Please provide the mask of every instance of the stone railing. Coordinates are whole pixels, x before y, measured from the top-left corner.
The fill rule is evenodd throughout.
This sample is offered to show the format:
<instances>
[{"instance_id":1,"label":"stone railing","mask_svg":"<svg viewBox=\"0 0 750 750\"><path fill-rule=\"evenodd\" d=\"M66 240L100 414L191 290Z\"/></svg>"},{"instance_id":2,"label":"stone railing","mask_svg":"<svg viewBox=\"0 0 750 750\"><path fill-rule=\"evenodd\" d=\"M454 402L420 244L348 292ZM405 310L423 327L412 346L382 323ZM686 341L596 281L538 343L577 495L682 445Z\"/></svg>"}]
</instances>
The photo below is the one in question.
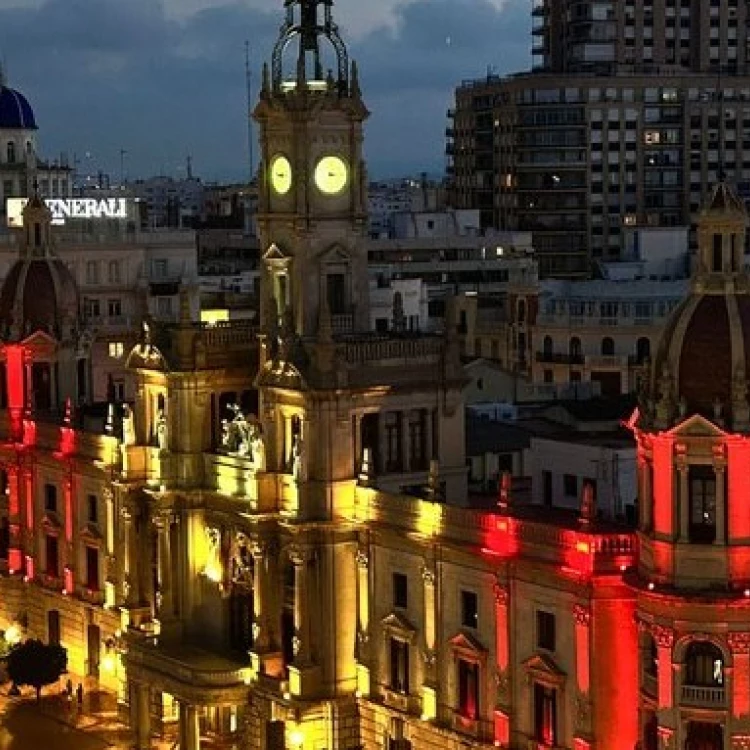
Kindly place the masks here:
<instances>
[{"instance_id":1,"label":"stone railing","mask_svg":"<svg viewBox=\"0 0 750 750\"><path fill-rule=\"evenodd\" d=\"M204 345L208 351L219 351L229 348L236 348L245 347L256 342L259 329L253 321L233 321L231 322L221 322L211 326L206 326L201 329L201 337Z\"/></svg>"},{"instance_id":2,"label":"stone railing","mask_svg":"<svg viewBox=\"0 0 750 750\"><path fill-rule=\"evenodd\" d=\"M724 706L726 701L726 693L724 687L683 685L682 687L681 700L682 704L688 704L694 706Z\"/></svg>"},{"instance_id":3,"label":"stone railing","mask_svg":"<svg viewBox=\"0 0 750 750\"><path fill-rule=\"evenodd\" d=\"M357 364L361 365L380 361L397 360L409 363L427 359L436 360L443 354L444 342L442 338L433 336L412 336L400 338L374 338L345 341L342 346L342 359L349 364Z\"/></svg>"}]
</instances>

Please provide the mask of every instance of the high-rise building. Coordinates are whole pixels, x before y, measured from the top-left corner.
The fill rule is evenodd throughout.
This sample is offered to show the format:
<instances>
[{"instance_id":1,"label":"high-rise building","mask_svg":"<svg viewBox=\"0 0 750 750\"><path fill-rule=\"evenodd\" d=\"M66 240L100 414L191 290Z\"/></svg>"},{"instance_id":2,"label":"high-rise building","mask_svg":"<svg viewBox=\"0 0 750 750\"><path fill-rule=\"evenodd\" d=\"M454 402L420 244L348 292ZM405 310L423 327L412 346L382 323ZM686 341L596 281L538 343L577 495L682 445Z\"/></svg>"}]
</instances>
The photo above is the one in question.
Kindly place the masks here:
<instances>
[{"instance_id":1,"label":"high-rise building","mask_svg":"<svg viewBox=\"0 0 750 750\"><path fill-rule=\"evenodd\" d=\"M455 109L449 110L448 146L449 170L457 208L480 208L484 227L533 230L542 275L587 276L593 259L618 259L623 249L624 226L689 226L710 186L725 172L743 198L750 197L750 72L748 68L747 4L734 0L646 2L642 1L569 3L564 0L546 0L533 5L534 70L524 73L465 82L457 88Z\"/></svg>"}]
</instances>

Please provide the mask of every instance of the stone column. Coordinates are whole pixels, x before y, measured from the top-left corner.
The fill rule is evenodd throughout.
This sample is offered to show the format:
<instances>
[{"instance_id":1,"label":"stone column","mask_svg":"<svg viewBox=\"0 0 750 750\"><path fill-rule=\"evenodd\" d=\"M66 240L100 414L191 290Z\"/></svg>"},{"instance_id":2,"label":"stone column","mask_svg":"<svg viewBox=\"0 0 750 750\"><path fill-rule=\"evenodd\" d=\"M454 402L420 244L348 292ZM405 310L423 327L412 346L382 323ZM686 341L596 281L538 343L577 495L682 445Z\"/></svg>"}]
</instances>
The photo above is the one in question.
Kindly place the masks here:
<instances>
[{"instance_id":1,"label":"stone column","mask_svg":"<svg viewBox=\"0 0 750 750\"><path fill-rule=\"evenodd\" d=\"M151 746L150 738L151 732L150 697L150 690L148 684L136 683L136 712L137 722L135 727L136 737L136 744L137 750L150 750Z\"/></svg>"},{"instance_id":2,"label":"stone column","mask_svg":"<svg viewBox=\"0 0 750 750\"><path fill-rule=\"evenodd\" d=\"M383 474L387 472L387 460L388 452L387 448L386 423L386 412L378 412L378 449L377 474Z\"/></svg>"},{"instance_id":3,"label":"stone column","mask_svg":"<svg viewBox=\"0 0 750 750\"><path fill-rule=\"evenodd\" d=\"M503 707L495 709L495 740L505 745L509 744L510 734L510 721L511 689L509 647L510 641L509 622L509 589L505 583L498 580L494 585L495 603L496 657L497 691L497 705Z\"/></svg>"},{"instance_id":4,"label":"stone column","mask_svg":"<svg viewBox=\"0 0 750 750\"><path fill-rule=\"evenodd\" d=\"M309 615L307 603L308 585L308 569L309 551L296 548L290 551L290 558L294 567L295 579L294 618L294 663L298 666L306 666L310 661L310 648Z\"/></svg>"},{"instance_id":5,"label":"stone column","mask_svg":"<svg viewBox=\"0 0 750 750\"><path fill-rule=\"evenodd\" d=\"M679 477L678 485L679 501L678 505L679 519L679 542L689 542L689 536L690 507L689 502L689 486L688 467L682 456L677 465L678 479Z\"/></svg>"},{"instance_id":6,"label":"stone column","mask_svg":"<svg viewBox=\"0 0 750 750\"><path fill-rule=\"evenodd\" d=\"M161 620L171 618L174 614L174 603L172 594L171 575L170 518L168 514L161 514L153 518L157 533L158 561L158 580L159 590L156 598L158 614Z\"/></svg>"},{"instance_id":7,"label":"stone column","mask_svg":"<svg viewBox=\"0 0 750 750\"><path fill-rule=\"evenodd\" d=\"M257 543L252 547L253 565L253 651L262 654L269 650L269 611L266 583L267 574L265 568L267 547L262 543Z\"/></svg>"},{"instance_id":8,"label":"stone column","mask_svg":"<svg viewBox=\"0 0 750 750\"><path fill-rule=\"evenodd\" d=\"M714 465L716 480L716 497L715 518L716 532L715 543L722 545L725 543L726 535L726 505L727 501L726 494L726 460L722 457L715 458Z\"/></svg>"},{"instance_id":9,"label":"stone column","mask_svg":"<svg viewBox=\"0 0 750 750\"><path fill-rule=\"evenodd\" d=\"M424 411L425 427L424 437L425 441L426 462L428 466L431 460L435 458L440 458L434 444L433 420L434 412L431 408Z\"/></svg>"},{"instance_id":10,"label":"stone column","mask_svg":"<svg viewBox=\"0 0 750 750\"><path fill-rule=\"evenodd\" d=\"M356 554L357 570L358 620L359 661L363 661L363 657L366 651L365 647L369 640L369 606L370 602L369 591L369 557L366 549L359 549Z\"/></svg>"},{"instance_id":11,"label":"stone column","mask_svg":"<svg viewBox=\"0 0 750 750\"><path fill-rule=\"evenodd\" d=\"M750 632L733 632L728 634L728 642L732 652L734 668L731 694L732 698L731 708L733 719L748 722L750 718Z\"/></svg>"},{"instance_id":12,"label":"stone column","mask_svg":"<svg viewBox=\"0 0 750 750\"><path fill-rule=\"evenodd\" d=\"M137 602L139 593L137 583L137 572L135 568L137 558L134 551L133 515L129 507L123 506L121 510L123 543L123 597L127 605L131 605Z\"/></svg>"},{"instance_id":13,"label":"stone column","mask_svg":"<svg viewBox=\"0 0 750 750\"><path fill-rule=\"evenodd\" d=\"M401 411L398 415L398 426L400 437L401 460L402 466L402 471L407 472L412 471L410 450L409 431L409 411Z\"/></svg>"},{"instance_id":14,"label":"stone column","mask_svg":"<svg viewBox=\"0 0 750 750\"><path fill-rule=\"evenodd\" d=\"M657 644L658 670L658 699L657 708L662 709L670 709L674 707L673 684L673 671L672 652L674 641L674 632L671 628L655 625L652 628L652 634Z\"/></svg>"},{"instance_id":15,"label":"stone column","mask_svg":"<svg viewBox=\"0 0 750 750\"><path fill-rule=\"evenodd\" d=\"M197 707L181 701L179 708L180 730L180 750L200 750L200 736L199 719Z\"/></svg>"},{"instance_id":16,"label":"stone column","mask_svg":"<svg viewBox=\"0 0 750 750\"><path fill-rule=\"evenodd\" d=\"M437 626L436 617L436 572L431 561L427 561L422 570L425 619L424 627L426 673L426 682L434 683L435 677Z\"/></svg>"}]
</instances>

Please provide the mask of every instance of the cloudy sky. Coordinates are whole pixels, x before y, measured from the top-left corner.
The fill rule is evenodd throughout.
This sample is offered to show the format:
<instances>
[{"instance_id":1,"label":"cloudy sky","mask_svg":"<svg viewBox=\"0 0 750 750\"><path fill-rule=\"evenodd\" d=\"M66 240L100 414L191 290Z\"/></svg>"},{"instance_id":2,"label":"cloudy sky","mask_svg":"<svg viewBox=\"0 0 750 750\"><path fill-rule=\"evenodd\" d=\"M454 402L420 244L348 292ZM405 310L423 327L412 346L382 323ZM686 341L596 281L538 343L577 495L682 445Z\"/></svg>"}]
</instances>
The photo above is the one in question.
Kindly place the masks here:
<instances>
[{"instance_id":1,"label":"cloudy sky","mask_svg":"<svg viewBox=\"0 0 750 750\"><path fill-rule=\"evenodd\" d=\"M162 173L184 175L186 154L192 155L195 173L212 180L242 179L247 173L246 90L244 68L244 40L251 44L251 64L256 84L263 61L268 59L282 19L282 0L0 0L0 56L5 62L9 83L27 95L37 113L42 153L49 158L64 151L79 158L81 172L109 171L115 180L120 174L120 149L126 150L125 171L131 177ZM446 108L451 107L453 87L464 78L482 76L490 68L499 73L527 68L530 61L530 3L526 0L336 0L334 12L351 55L359 62L365 99L373 114L367 127L367 155L372 176L382 177L442 170Z\"/></svg>"}]
</instances>

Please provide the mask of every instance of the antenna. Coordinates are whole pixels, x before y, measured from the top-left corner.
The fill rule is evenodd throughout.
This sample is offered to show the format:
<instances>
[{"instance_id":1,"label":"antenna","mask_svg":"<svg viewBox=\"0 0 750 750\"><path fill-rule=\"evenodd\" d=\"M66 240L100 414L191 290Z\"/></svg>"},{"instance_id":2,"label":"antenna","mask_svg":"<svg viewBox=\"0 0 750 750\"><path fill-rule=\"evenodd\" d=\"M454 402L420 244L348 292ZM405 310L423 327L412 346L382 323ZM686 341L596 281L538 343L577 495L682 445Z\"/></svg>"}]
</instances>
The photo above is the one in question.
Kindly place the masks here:
<instances>
[{"instance_id":1,"label":"antenna","mask_svg":"<svg viewBox=\"0 0 750 750\"><path fill-rule=\"evenodd\" d=\"M250 179L251 183L255 175L254 160L254 143L253 124L251 112L252 102L252 75L250 63L250 48L249 41L245 40L245 64L246 86L247 106L246 110L247 124L248 152Z\"/></svg>"}]
</instances>

